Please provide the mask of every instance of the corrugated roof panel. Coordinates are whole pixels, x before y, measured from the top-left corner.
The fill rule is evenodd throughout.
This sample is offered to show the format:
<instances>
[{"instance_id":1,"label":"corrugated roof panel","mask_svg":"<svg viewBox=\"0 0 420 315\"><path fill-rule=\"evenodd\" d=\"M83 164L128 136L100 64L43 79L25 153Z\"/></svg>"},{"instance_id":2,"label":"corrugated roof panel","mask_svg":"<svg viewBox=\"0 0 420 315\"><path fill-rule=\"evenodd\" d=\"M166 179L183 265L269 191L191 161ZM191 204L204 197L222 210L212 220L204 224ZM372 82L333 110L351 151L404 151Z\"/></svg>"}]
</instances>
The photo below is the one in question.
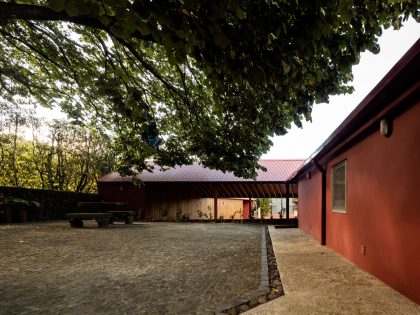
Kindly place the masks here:
<instances>
[{"instance_id":1,"label":"corrugated roof panel","mask_svg":"<svg viewBox=\"0 0 420 315\"><path fill-rule=\"evenodd\" d=\"M195 163L191 165L176 166L165 171L156 168L153 172L144 171L140 176L140 179L144 182L237 182L252 181L254 180L236 177L230 172L223 173L222 171L209 169L204 167L200 163ZM259 164L267 168L267 171L257 170L257 182L281 182L285 181L303 164L304 160L260 160ZM97 182L127 182L133 179L129 176L120 176L117 172L112 172L100 178Z\"/></svg>"}]
</instances>

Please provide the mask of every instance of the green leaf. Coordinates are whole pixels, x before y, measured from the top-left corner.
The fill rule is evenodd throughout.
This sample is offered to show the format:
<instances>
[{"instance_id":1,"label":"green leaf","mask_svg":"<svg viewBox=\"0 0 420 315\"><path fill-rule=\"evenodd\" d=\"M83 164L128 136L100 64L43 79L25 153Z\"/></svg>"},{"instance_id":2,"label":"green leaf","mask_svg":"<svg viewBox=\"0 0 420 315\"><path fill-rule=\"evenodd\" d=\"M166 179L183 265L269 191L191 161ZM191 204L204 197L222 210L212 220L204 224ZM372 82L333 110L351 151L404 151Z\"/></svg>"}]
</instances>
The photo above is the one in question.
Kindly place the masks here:
<instances>
[{"instance_id":1,"label":"green leaf","mask_svg":"<svg viewBox=\"0 0 420 315\"><path fill-rule=\"evenodd\" d=\"M266 79L266 75L263 68L259 66L254 68L253 67L251 74L252 75L255 82L262 82Z\"/></svg>"},{"instance_id":2,"label":"green leaf","mask_svg":"<svg viewBox=\"0 0 420 315\"><path fill-rule=\"evenodd\" d=\"M137 21L137 29L143 36L147 36L151 34L151 30L147 23L146 23L142 21Z\"/></svg>"},{"instance_id":3,"label":"green leaf","mask_svg":"<svg viewBox=\"0 0 420 315\"><path fill-rule=\"evenodd\" d=\"M160 42L161 41L163 36L162 37L162 32L159 30L154 30L152 31L152 35L153 39L157 42Z\"/></svg>"},{"instance_id":4,"label":"green leaf","mask_svg":"<svg viewBox=\"0 0 420 315\"><path fill-rule=\"evenodd\" d=\"M341 17L341 20L345 23L350 23L351 21L352 15L353 17L352 10L353 2L350 0L340 0L338 6L338 11Z\"/></svg>"},{"instance_id":5,"label":"green leaf","mask_svg":"<svg viewBox=\"0 0 420 315\"><path fill-rule=\"evenodd\" d=\"M228 38L222 33L219 31L213 35L213 38L216 45L224 49L225 48L230 44L230 42Z\"/></svg>"},{"instance_id":6,"label":"green leaf","mask_svg":"<svg viewBox=\"0 0 420 315\"><path fill-rule=\"evenodd\" d=\"M395 30L399 30L401 28L402 22L402 18L401 16L399 17L393 21L393 26Z\"/></svg>"},{"instance_id":7,"label":"green leaf","mask_svg":"<svg viewBox=\"0 0 420 315\"><path fill-rule=\"evenodd\" d=\"M177 32L175 32L178 37L182 39L185 39L186 35L185 31L181 29L177 30L175 31Z\"/></svg>"},{"instance_id":8,"label":"green leaf","mask_svg":"<svg viewBox=\"0 0 420 315\"><path fill-rule=\"evenodd\" d=\"M180 64L184 63L186 60L186 55L182 52L184 51L182 51L178 49L178 50L175 51L175 55L176 61Z\"/></svg>"},{"instance_id":9,"label":"green leaf","mask_svg":"<svg viewBox=\"0 0 420 315\"><path fill-rule=\"evenodd\" d=\"M64 10L65 4L65 0L50 0L47 5L49 8L56 12L60 12Z\"/></svg>"},{"instance_id":10,"label":"green leaf","mask_svg":"<svg viewBox=\"0 0 420 315\"><path fill-rule=\"evenodd\" d=\"M286 63L283 61L282 62L283 70L284 74L287 74L290 70L290 65Z\"/></svg>"},{"instance_id":11,"label":"green leaf","mask_svg":"<svg viewBox=\"0 0 420 315\"><path fill-rule=\"evenodd\" d=\"M80 14L79 7L75 0L67 0L65 3L65 10L69 15L73 17L81 15Z\"/></svg>"},{"instance_id":12,"label":"green leaf","mask_svg":"<svg viewBox=\"0 0 420 315\"><path fill-rule=\"evenodd\" d=\"M235 15L241 20L247 19L246 18L246 12L243 10L238 6L235 10Z\"/></svg>"},{"instance_id":13,"label":"green leaf","mask_svg":"<svg viewBox=\"0 0 420 315\"><path fill-rule=\"evenodd\" d=\"M98 18L101 23L105 26L108 26L111 21L111 19L109 17L102 15L101 14Z\"/></svg>"}]
</instances>

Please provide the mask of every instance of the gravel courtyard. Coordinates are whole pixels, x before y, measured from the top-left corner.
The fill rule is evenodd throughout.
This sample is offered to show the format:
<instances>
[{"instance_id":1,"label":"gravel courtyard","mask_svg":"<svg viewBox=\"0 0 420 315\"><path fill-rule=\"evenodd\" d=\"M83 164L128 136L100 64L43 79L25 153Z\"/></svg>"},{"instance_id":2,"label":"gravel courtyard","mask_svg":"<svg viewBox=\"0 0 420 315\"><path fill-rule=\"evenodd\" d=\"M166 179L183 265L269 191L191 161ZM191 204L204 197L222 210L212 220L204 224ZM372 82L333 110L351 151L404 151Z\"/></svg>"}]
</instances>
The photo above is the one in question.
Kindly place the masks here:
<instances>
[{"instance_id":1,"label":"gravel courtyard","mask_svg":"<svg viewBox=\"0 0 420 315\"><path fill-rule=\"evenodd\" d=\"M116 225L106 229L97 229L94 222L88 227L81 229L71 229L67 221L8 225L0 225L0 314L202 314L222 304L230 303L249 292L258 289L260 283L261 227L257 225L237 224L159 223L140 223L132 225Z\"/></svg>"}]
</instances>

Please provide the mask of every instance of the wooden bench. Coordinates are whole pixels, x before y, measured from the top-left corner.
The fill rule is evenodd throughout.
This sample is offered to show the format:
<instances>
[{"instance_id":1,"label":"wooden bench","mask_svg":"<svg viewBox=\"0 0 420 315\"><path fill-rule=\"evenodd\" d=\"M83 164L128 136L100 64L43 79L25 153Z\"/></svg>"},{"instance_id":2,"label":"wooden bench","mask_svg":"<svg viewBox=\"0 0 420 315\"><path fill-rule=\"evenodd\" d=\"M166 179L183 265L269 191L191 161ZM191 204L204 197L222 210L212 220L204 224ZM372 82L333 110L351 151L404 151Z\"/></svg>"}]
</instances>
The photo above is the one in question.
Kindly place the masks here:
<instances>
[{"instance_id":1,"label":"wooden bench","mask_svg":"<svg viewBox=\"0 0 420 315\"><path fill-rule=\"evenodd\" d=\"M112 214L112 218L111 216L110 221L111 224L114 223L115 219L118 218L123 218L126 225L127 224L133 224L133 220L135 215L135 212L133 211L117 211L112 210L106 212Z\"/></svg>"},{"instance_id":2,"label":"wooden bench","mask_svg":"<svg viewBox=\"0 0 420 315\"><path fill-rule=\"evenodd\" d=\"M71 227L76 228L83 228L83 221L81 220L90 220L95 219L98 224L98 228L104 228L109 226L110 219L113 215L110 213L67 213L66 216L69 220Z\"/></svg>"}]
</instances>

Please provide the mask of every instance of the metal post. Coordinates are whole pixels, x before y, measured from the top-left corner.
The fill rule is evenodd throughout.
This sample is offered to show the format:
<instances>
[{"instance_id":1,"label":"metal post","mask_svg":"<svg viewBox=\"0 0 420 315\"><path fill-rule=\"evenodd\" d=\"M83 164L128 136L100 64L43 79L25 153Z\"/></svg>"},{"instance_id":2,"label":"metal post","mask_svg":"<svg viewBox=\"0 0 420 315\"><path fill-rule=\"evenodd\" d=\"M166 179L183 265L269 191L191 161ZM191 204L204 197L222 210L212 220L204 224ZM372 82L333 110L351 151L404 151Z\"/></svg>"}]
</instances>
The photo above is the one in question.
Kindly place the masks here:
<instances>
[{"instance_id":1,"label":"metal post","mask_svg":"<svg viewBox=\"0 0 420 315\"><path fill-rule=\"evenodd\" d=\"M214 197L214 219L216 223L218 216L218 204L217 200L218 200L217 196L217 192Z\"/></svg>"},{"instance_id":2,"label":"metal post","mask_svg":"<svg viewBox=\"0 0 420 315\"><path fill-rule=\"evenodd\" d=\"M289 207L290 209L289 200L289 184L290 183L286 182L286 218L287 222L289 219Z\"/></svg>"}]
</instances>

